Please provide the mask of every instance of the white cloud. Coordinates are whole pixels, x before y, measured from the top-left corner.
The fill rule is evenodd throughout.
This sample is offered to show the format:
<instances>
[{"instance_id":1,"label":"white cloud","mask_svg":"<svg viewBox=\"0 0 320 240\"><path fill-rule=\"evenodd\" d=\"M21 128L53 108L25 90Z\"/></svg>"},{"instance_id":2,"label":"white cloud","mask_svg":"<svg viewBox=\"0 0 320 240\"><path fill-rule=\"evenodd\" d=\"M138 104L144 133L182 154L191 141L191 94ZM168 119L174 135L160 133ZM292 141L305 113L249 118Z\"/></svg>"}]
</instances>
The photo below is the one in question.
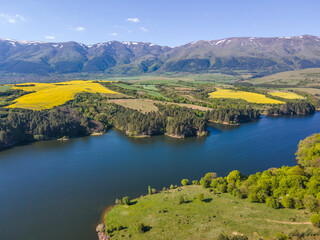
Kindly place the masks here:
<instances>
[{"instance_id":1,"label":"white cloud","mask_svg":"<svg viewBox=\"0 0 320 240\"><path fill-rule=\"evenodd\" d=\"M13 24L14 24L19 21L26 21L26 19L22 16L18 14L12 15L11 15L0 13L0 19L1 19L8 23Z\"/></svg>"},{"instance_id":2,"label":"white cloud","mask_svg":"<svg viewBox=\"0 0 320 240\"><path fill-rule=\"evenodd\" d=\"M87 30L85 29L87 28L85 28L81 26L73 28L75 27L70 27L69 25L69 29L71 30L78 31L79 32Z\"/></svg>"},{"instance_id":3,"label":"white cloud","mask_svg":"<svg viewBox=\"0 0 320 240\"><path fill-rule=\"evenodd\" d=\"M148 28L147 30L145 27L140 27L139 29L144 32L148 32Z\"/></svg>"},{"instance_id":4,"label":"white cloud","mask_svg":"<svg viewBox=\"0 0 320 240\"><path fill-rule=\"evenodd\" d=\"M43 38L45 38L49 40L54 40L55 38L55 36L46 36Z\"/></svg>"},{"instance_id":5,"label":"white cloud","mask_svg":"<svg viewBox=\"0 0 320 240\"><path fill-rule=\"evenodd\" d=\"M137 18L127 18L128 23L129 22L138 23L141 21Z\"/></svg>"},{"instance_id":6,"label":"white cloud","mask_svg":"<svg viewBox=\"0 0 320 240\"><path fill-rule=\"evenodd\" d=\"M111 33L110 35L114 36L118 36L118 33Z\"/></svg>"}]
</instances>

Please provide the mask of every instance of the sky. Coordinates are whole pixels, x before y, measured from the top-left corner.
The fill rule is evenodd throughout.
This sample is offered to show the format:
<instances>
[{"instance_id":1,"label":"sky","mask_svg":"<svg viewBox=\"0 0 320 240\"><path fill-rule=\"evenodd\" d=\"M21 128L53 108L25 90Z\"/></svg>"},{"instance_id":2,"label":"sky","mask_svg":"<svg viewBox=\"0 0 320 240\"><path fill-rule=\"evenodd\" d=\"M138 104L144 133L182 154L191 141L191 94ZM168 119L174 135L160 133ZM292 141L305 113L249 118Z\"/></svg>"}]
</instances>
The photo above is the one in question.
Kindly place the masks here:
<instances>
[{"instance_id":1,"label":"sky","mask_svg":"<svg viewBox=\"0 0 320 240\"><path fill-rule=\"evenodd\" d=\"M231 37L263 37L296 36L307 34L320 36L320 0L197 0L162 0L158 1L150 0L76 0L0 0L0 38L22 40L56 42L75 41L87 44L91 44L115 40L120 41L139 41L174 47L180 45L199 40L213 40Z\"/></svg>"}]
</instances>

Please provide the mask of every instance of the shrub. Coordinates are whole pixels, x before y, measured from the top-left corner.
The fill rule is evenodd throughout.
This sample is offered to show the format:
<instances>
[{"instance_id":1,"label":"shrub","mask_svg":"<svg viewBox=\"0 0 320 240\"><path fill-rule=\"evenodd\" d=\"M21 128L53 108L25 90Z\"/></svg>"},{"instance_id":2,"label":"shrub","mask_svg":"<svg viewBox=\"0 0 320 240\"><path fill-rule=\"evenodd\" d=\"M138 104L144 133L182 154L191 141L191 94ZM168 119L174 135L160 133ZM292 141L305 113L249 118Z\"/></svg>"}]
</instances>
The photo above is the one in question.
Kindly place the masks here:
<instances>
[{"instance_id":1,"label":"shrub","mask_svg":"<svg viewBox=\"0 0 320 240\"><path fill-rule=\"evenodd\" d=\"M227 185L225 184L219 184L218 189L220 192L225 193L227 192Z\"/></svg>"},{"instance_id":2,"label":"shrub","mask_svg":"<svg viewBox=\"0 0 320 240\"><path fill-rule=\"evenodd\" d=\"M258 199L257 193L253 192L254 193L250 193L248 197L249 201L252 202L259 202L259 197Z\"/></svg>"},{"instance_id":3,"label":"shrub","mask_svg":"<svg viewBox=\"0 0 320 240\"><path fill-rule=\"evenodd\" d=\"M235 171L230 172L228 176L227 177L227 182L230 183L234 183L238 181L239 179L240 181L241 176L240 172L237 170L233 170Z\"/></svg>"},{"instance_id":4,"label":"shrub","mask_svg":"<svg viewBox=\"0 0 320 240\"><path fill-rule=\"evenodd\" d=\"M268 197L266 193L262 191L261 191L257 193L257 197L258 197L260 203L264 203L265 202L267 197Z\"/></svg>"},{"instance_id":5,"label":"shrub","mask_svg":"<svg viewBox=\"0 0 320 240\"><path fill-rule=\"evenodd\" d=\"M210 185L210 181L208 179L202 178L200 181L200 185L204 187L204 188L208 188Z\"/></svg>"},{"instance_id":6,"label":"shrub","mask_svg":"<svg viewBox=\"0 0 320 240\"><path fill-rule=\"evenodd\" d=\"M316 199L315 197L314 199L314 197L310 195L306 195L303 200L304 206L309 210L312 212L316 212L318 207L318 203Z\"/></svg>"},{"instance_id":7,"label":"shrub","mask_svg":"<svg viewBox=\"0 0 320 240\"><path fill-rule=\"evenodd\" d=\"M151 191L152 194L156 194L157 192L158 191L154 188L152 188Z\"/></svg>"},{"instance_id":8,"label":"shrub","mask_svg":"<svg viewBox=\"0 0 320 240\"><path fill-rule=\"evenodd\" d=\"M145 233L147 229L145 225L142 223L138 223L136 227L137 231L140 233Z\"/></svg>"},{"instance_id":9,"label":"shrub","mask_svg":"<svg viewBox=\"0 0 320 240\"><path fill-rule=\"evenodd\" d=\"M320 226L320 214L315 214L311 216L310 221L313 225L314 226L319 228Z\"/></svg>"},{"instance_id":10,"label":"shrub","mask_svg":"<svg viewBox=\"0 0 320 240\"><path fill-rule=\"evenodd\" d=\"M122 200L123 204L128 205L130 205L130 199L127 195L125 198L124 196Z\"/></svg>"},{"instance_id":11,"label":"shrub","mask_svg":"<svg viewBox=\"0 0 320 240\"><path fill-rule=\"evenodd\" d=\"M294 203L293 198L292 198L288 196L284 196L282 199L281 204L284 206L282 207L288 208L292 208L294 207Z\"/></svg>"},{"instance_id":12,"label":"shrub","mask_svg":"<svg viewBox=\"0 0 320 240\"><path fill-rule=\"evenodd\" d=\"M187 179L183 179L181 182L182 185L185 186L189 184L189 180Z\"/></svg>"},{"instance_id":13,"label":"shrub","mask_svg":"<svg viewBox=\"0 0 320 240\"><path fill-rule=\"evenodd\" d=\"M219 183L219 180L217 179L213 179L211 182L210 187L214 188L218 188L217 187Z\"/></svg>"},{"instance_id":14,"label":"shrub","mask_svg":"<svg viewBox=\"0 0 320 240\"><path fill-rule=\"evenodd\" d=\"M227 192L231 194L232 192L233 194L233 190L237 188L236 187L234 183L229 183L227 186Z\"/></svg>"},{"instance_id":15,"label":"shrub","mask_svg":"<svg viewBox=\"0 0 320 240\"><path fill-rule=\"evenodd\" d=\"M151 190L151 186L148 186L148 194L151 195L152 194Z\"/></svg>"},{"instance_id":16,"label":"shrub","mask_svg":"<svg viewBox=\"0 0 320 240\"><path fill-rule=\"evenodd\" d=\"M194 185L199 185L199 181L197 180L193 180L192 183Z\"/></svg>"},{"instance_id":17,"label":"shrub","mask_svg":"<svg viewBox=\"0 0 320 240\"><path fill-rule=\"evenodd\" d=\"M215 239L218 240L229 240L229 238L226 234L222 234L222 233Z\"/></svg>"},{"instance_id":18,"label":"shrub","mask_svg":"<svg viewBox=\"0 0 320 240\"><path fill-rule=\"evenodd\" d=\"M197 199L201 202L202 202L204 198L204 194L202 193L200 193L197 195Z\"/></svg>"},{"instance_id":19,"label":"shrub","mask_svg":"<svg viewBox=\"0 0 320 240\"><path fill-rule=\"evenodd\" d=\"M170 188L170 189L174 189L174 187L171 183Z\"/></svg>"},{"instance_id":20,"label":"shrub","mask_svg":"<svg viewBox=\"0 0 320 240\"><path fill-rule=\"evenodd\" d=\"M266 199L266 203L268 206L273 208L276 209L280 208L280 204L277 200L277 199L273 197L269 197Z\"/></svg>"},{"instance_id":21,"label":"shrub","mask_svg":"<svg viewBox=\"0 0 320 240\"><path fill-rule=\"evenodd\" d=\"M303 205L302 201L298 198L294 198L294 208L297 209L303 209L304 206Z\"/></svg>"},{"instance_id":22,"label":"shrub","mask_svg":"<svg viewBox=\"0 0 320 240\"><path fill-rule=\"evenodd\" d=\"M277 240L290 240L290 237L282 233L277 233L275 236Z\"/></svg>"},{"instance_id":23,"label":"shrub","mask_svg":"<svg viewBox=\"0 0 320 240\"><path fill-rule=\"evenodd\" d=\"M185 198L182 196L180 196L178 200L178 204L182 204L185 203Z\"/></svg>"},{"instance_id":24,"label":"shrub","mask_svg":"<svg viewBox=\"0 0 320 240\"><path fill-rule=\"evenodd\" d=\"M248 237L244 235L236 235L232 237L231 240L248 240Z\"/></svg>"}]
</instances>

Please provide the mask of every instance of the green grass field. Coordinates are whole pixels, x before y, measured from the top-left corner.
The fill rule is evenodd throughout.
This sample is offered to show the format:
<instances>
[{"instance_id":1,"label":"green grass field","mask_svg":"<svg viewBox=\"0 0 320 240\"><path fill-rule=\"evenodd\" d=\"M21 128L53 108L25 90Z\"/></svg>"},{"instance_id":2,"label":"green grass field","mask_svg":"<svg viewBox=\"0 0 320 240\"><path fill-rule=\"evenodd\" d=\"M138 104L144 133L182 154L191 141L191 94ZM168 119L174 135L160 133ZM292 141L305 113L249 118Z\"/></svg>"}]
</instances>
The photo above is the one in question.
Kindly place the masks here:
<instances>
[{"instance_id":1,"label":"green grass field","mask_svg":"<svg viewBox=\"0 0 320 240\"><path fill-rule=\"evenodd\" d=\"M0 86L0 92L4 92L12 88L10 87L12 86L1 85Z\"/></svg>"},{"instance_id":2,"label":"green grass field","mask_svg":"<svg viewBox=\"0 0 320 240\"><path fill-rule=\"evenodd\" d=\"M117 99L113 100L110 100L108 101L122 106L128 108L140 111L140 112L145 113L154 111L158 111L158 108L154 105L152 101L149 101L141 99Z\"/></svg>"},{"instance_id":3,"label":"green grass field","mask_svg":"<svg viewBox=\"0 0 320 240\"><path fill-rule=\"evenodd\" d=\"M162 94L156 91L151 90L143 88L138 87L133 85L129 85L120 83L117 83L116 85L125 89L134 90L144 92L147 94L151 95L152 96L165 98Z\"/></svg>"},{"instance_id":4,"label":"green grass field","mask_svg":"<svg viewBox=\"0 0 320 240\"><path fill-rule=\"evenodd\" d=\"M310 68L308 69L299 70L293 71L288 71L275 74L267 76L260 78L253 79L247 81L256 85L257 84L279 85L298 86L296 87L306 86L310 87L315 86L320 86L320 68Z\"/></svg>"},{"instance_id":5,"label":"green grass field","mask_svg":"<svg viewBox=\"0 0 320 240\"><path fill-rule=\"evenodd\" d=\"M282 232L286 234L296 229L300 231L305 231L308 229L313 229L309 222L310 214L303 210L287 209L274 209L269 207L265 204L251 203L246 199L239 199L229 194L215 194L198 185L193 185L171 190L163 191L157 194L144 196L134 200L132 205L128 206L122 205L117 205L106 214L105 221L106 226L112 226L116 227L122 225L125 229L113 232L111 239L202 239L215 239L221 232L229 235L240 234L244 234L251 239L267 238L272 237L277 233ZM142 223L150 228L146 233L139 233L136 229L137 223ZM197 195L204 192L204 202L197 201ZM187 202L182 204L178 204L179 196L183 196Z\"/></svg>"}]
</instances>

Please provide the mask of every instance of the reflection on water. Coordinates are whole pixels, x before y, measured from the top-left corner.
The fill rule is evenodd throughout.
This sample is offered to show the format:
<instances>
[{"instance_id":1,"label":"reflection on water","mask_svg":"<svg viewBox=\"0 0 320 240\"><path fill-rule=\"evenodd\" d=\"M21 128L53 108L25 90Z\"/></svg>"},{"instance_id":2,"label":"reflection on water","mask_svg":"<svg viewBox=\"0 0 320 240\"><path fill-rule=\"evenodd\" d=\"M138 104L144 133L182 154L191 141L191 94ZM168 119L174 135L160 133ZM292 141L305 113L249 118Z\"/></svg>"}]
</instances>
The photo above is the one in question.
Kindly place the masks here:
<instances>
[{"instance_id":1,"label":"reflection on water","mask_svg":"<svg viewBox=\"0 0 320 240\"><path fill-rule=\"evenodd\" d=\"M294 155L298 143L302 139L316 132L320 132L320 113L311 116L302 118L268 118L262 117L260 121L243 125L238 127L213 124L208 127L210 133L209 137L196 138L176 139L163 136L148 138L129 138L122 132L111 130L106 135L73 139L69 141L55 141L39 142L24 146L16 147L0 153L0 239L31 240L93 240L97 239L94 229L104 208L109 205L113 204L115 199L125 196L137 197L147 193L147 185L160 189L171 184L179 184L182 178L198 179L209 171L215 171L221 176L235 169L240 170L244 175L269 168L295 164Z\"/></svg>"}]
</instances>

